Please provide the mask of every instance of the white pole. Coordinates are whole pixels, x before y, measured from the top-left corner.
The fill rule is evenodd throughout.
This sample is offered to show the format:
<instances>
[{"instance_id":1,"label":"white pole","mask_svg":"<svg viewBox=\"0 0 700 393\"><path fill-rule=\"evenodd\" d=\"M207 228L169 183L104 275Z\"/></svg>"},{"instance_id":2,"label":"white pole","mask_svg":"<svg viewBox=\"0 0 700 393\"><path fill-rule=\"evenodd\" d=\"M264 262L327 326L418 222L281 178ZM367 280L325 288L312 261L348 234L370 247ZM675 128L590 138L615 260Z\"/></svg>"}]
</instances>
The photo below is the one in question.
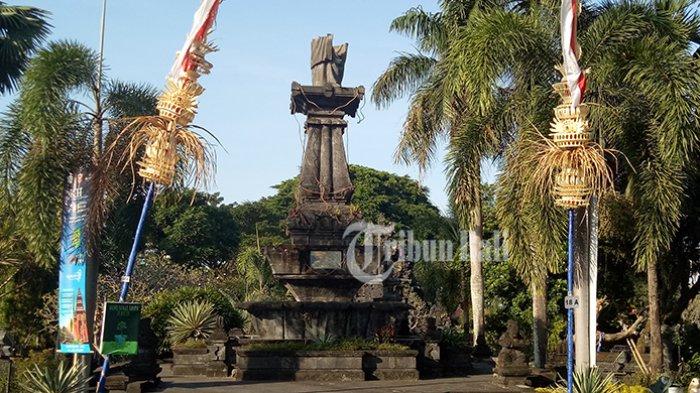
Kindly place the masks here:
<instances>
[{"instance_id":1,"label":"white pole","mask_svg":"<svg viewBox=\"0 0 700 393\"><path fill-rule=\"evenodd\" d=\"M574 311L575 333L574 332L575 352L575 370L579 371L586 369L590 366L590 344L589 323L590 319L589 314L590 307L589 286L590 281L589 276L590 271L589 266L589 237L588 216L586 208L579 208L576 213L575 230L574 265L574 286L573 293L578 301L578 306Z\"/></svg>"},{"instance_id":2,"label":"white pole","mask_svg":"<svg viewBox=\"0 0 700 393\"><path fill-rule=\"evenodd\" d=\"M107 5L107 0L103 0L101 19L100 30L99 60L98 69L97 90L101 92L101 81L103 69L104 48L105 32L106 11Z\"/></svg>"},{"instance_id":3,"label":"white pole","mask_svg":"<svg viewBox=\"0 0 700 393\"><path fill-rule=\"evenodd\" d=\"M597 348L597 291L598 261L598 201L596 197L591 197L591 202L589 206L589 237L590 241L589 248L589 333L590 337L589 342L589 360L591 368L596 366Z\"/></svg>"}]
</instances>

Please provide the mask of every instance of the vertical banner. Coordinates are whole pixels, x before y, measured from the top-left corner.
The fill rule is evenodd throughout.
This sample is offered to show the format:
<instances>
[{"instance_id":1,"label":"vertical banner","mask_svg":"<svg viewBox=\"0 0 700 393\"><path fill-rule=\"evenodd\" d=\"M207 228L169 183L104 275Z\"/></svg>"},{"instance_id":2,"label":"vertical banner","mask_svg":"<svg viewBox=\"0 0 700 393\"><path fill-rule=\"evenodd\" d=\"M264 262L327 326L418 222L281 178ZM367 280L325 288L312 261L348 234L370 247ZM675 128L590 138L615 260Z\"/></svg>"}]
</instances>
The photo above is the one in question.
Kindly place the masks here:
<instances>
[{"instance_id":1,"label":"vertical banner","mask_svg":"<svg viewBox=\"0 0 700 393\"><path fill-rule=\"evenodd\" d=\"M86 292L86 279L88 256L86 229L86 225L90 192L90 178L86 170L81 169L69 175L66 190L64 194L62 227L60 245L59 283L58 299L59 327L58 332L59 352L66 353L92 353L91 349L85 300Z\"/></svg>"}]
</instances>

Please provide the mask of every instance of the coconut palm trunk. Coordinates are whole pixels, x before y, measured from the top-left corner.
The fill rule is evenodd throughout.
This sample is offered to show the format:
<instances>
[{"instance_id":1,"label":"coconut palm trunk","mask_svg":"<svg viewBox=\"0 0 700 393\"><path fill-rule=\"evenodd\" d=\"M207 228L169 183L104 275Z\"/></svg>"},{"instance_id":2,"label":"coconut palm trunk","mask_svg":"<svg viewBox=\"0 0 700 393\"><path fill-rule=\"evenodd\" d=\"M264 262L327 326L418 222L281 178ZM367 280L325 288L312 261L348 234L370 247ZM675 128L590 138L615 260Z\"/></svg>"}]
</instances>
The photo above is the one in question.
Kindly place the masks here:
<instances>
[{"instance_id":1,"label":"coconut palm trunk","mask_svg":"<svg viewBox=\"0 0 700 393\"><path fill-rule=\"evenodd\" d=\"M647 282L649 309L650 352L650 357L649 366L652 372L658 372L662 369L663 363L663 345L661 333L661 328L660 309L658 293L658 273L657 260L653 258L647 262Z\"/></svg>"},{"instance_id":2,"label":"coconut palm trunk","mask_svg":"<svg viewBox=\"0 0 700 393\"><path fill-rule=\"evenodd\" d=\"M531 284L532 298L533 322L533 359L535 367L541 369L545 367L546 363L547 341L547 289L546 278L539 278L533 279Z\"/></svg>"},{"instance_id":3,"label":"coconut palm trunk","mask_svg":"<svg viewBox=\"0 0 700 393\"><path fill-rule=\"evenodd\" d=\"M473 342L474 346L485 343L484 332L484 284L482 270L482 250L483 230L481 202L480 198L476 198L475 204L470 211L469 242L470 264L470 287L472 315Z\"/></svg>"}]
</instances>

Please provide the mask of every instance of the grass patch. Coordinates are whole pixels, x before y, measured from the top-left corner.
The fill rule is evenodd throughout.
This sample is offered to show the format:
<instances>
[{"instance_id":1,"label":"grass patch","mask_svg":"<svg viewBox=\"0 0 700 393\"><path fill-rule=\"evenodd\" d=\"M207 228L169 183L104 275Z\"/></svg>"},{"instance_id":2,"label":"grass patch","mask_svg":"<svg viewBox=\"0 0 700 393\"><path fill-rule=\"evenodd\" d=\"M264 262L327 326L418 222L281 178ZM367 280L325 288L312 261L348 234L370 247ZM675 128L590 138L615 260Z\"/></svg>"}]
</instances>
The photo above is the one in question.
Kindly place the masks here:
<instances>
[{"instance_id":1,"label":"grass patch","mask_svg":"<svg viewBox=\"0 0 700 393\"><path fill-rule=\"evenodd\" d=\"M203 340L191 339L187 339L187 340L173 345L173 348L185 349L206 348L207 346L206 342Z\"/></svg>"}]
</instances>

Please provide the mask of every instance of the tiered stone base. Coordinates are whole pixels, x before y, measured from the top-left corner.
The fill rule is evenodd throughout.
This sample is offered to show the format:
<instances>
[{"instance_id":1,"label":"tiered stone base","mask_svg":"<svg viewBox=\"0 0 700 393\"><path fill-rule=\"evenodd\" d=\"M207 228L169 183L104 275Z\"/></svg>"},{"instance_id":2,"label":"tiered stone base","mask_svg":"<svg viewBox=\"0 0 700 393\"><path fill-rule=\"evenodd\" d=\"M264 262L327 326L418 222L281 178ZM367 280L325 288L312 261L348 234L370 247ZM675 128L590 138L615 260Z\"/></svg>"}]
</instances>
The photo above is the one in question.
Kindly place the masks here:
<instances>
[{"instance_id":1,"label":"tiered stone base","mask_svg":"<svg viewBox=\"0 0 700 393\"><path fill-rule=\"evenodd\" d=\"M223 361L213 360L212 355L209 348L173 348L173 361L172 374L178 376L194 376L199 375L211 377L224 377L228 376L228 367Z\"/></svg>"},{"instance_id":2,"label":"tiered stone base","mask_svg":"<svg viewBox=\"0 0 700 393\"><path fill-rule=\"evenodd\" d=\"M272 351L239 349L237 355L235 378L241 380L331 381L398 380L413 380L418 379L418 373L416 369L416 351L409 350L405 351Z\"/></svg>"},{"instance_id":3,"label":"tiered stone base","mask_svg":"<svg viewBox=\"0 0 700 393\"><path fill-rule=\"evenodd\" d=\"M497 367L494 369L496 382L506 386L525 385L529 386L530 382L527 378L530 374L530 369L527 363L503 367Z\"/></svg>"}]
</instances>

